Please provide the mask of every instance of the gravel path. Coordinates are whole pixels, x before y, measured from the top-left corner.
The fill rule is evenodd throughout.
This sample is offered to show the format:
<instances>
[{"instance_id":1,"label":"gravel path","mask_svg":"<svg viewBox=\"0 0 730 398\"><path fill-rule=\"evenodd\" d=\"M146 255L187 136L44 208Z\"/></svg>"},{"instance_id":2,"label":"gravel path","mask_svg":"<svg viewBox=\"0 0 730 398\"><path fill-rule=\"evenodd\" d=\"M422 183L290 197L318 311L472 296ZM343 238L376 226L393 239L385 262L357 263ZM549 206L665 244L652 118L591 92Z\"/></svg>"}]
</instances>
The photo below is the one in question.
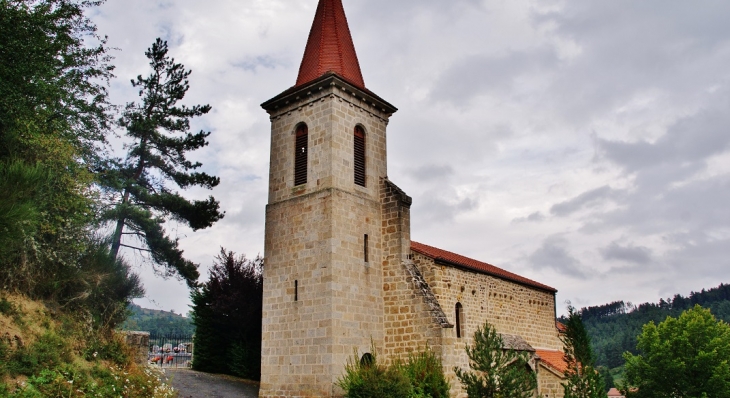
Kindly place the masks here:
<instances>
[{"instance_id":1,"label":"gravel path","mask_svg":"<svg viewBox=\"0 0 730 398\"><path fill-rule=\"evenodd\" d=\"M179 398L258 398L259 385L254 382L248 381L230 376L204 373L186 369L165 369L165 374L175 390L179 391Z\"/></svg>"}]
</instances>

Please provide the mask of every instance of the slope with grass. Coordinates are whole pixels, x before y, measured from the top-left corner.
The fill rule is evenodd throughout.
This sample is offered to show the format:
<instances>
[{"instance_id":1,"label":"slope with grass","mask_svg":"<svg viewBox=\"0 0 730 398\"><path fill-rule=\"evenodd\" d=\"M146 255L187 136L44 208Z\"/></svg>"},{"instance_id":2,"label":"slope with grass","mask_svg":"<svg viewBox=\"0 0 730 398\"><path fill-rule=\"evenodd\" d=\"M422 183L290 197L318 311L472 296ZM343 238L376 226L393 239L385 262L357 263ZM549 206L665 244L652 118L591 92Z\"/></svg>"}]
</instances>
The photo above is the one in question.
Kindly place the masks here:
<instances>
[{"instance_id":1,"label":"slope with grass","mask_svg":"<svg viewBox=\"0 0 730 398\"><path fill-rule=\"evenodd\" d=\"M59 308L50 307L40 302L27 299L21 296L0 292L0 397L107 397L112 396L161 398L175 396L175 392L163 382L153 369L132 363L133 353L120 336L113 333L104 334L93 329L91 320L78 315L72 315Z\"/></svg>"}]
</instances>

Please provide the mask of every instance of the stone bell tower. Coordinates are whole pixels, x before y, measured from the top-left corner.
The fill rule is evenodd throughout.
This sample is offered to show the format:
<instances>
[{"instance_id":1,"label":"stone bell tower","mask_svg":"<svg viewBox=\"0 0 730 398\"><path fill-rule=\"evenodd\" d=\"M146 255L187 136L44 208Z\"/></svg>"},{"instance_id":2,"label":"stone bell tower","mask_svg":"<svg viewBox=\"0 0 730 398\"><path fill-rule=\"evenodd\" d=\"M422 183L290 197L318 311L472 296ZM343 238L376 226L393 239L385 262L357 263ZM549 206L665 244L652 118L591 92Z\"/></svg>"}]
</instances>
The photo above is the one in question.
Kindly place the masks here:
<instances>
[{"instance_id":1,"label":"stone bell tower","mask_svg":"<svg viewBox=\"0 0 730 398\"><path fill-rule=\"evenodd\" d=\"M371 343L382 346L384 335L382 212L380 198L381 187L386 177L386 128L389 118L397 109L365 88L363 79L341 0L320 0L295 85L261 105L269 113L271 122L271 144L268 204L266 210L261 397L328 397L341 395L334 382L341 376L348 357L357 349L361 354L370 351Z\"/></svg>"}]
</instances>

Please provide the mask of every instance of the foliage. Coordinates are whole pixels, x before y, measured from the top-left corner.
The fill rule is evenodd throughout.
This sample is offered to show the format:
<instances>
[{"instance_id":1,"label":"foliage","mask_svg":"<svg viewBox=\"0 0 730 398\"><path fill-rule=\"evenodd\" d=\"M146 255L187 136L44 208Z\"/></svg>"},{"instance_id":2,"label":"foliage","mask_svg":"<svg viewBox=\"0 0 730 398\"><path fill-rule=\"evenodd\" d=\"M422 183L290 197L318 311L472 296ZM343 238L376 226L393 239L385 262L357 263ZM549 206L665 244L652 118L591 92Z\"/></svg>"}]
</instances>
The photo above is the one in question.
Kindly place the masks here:
<instances>
[{"instance_id":1,"label":"foliage","mask_svg":"<svg viewBox=\"0 0 730 398\"><path fill-rule=\"evenodd\" d=\"M363 357L361 359L356 349L352 357L348 358L344 375L338 379L337 385L345 391L345 398L377 398L381 397L404 398L414 397L414 390L409 379L403 371L400 363L397 362L390 366L385 366L379 363L377 351L374 346L371 350L371 358Z\"/></svg>"},{"instance_id":2,"label":"foliage","mask_svg":"<svg viewBox=\"0 0 730 398\"><path fill-rule=\"evenodd\" d=\"M219 210L219 204L212 196L205 200L189 201L169 187L171 183L182 189L195 186L211 189L219 184L219 178L197 171L203 164L187 160L187 152L206 146L209 132L190 133L190 119L209 113L210 105L197 105L190 107L177 104L185 95L189 87L188 78L191 72L168 56L168 44L158 38L146 52L153 72L146 78L139 76L131 84L140 90L141 103L128 103L119 124L126 129L126 136L133 141L128 146L126 159L113 162L102 175L102 183L106 192L111 195L111 208L104 213L104 219L117 224L112 240L112 254L116 259L120 247L129 247L149 253L153 264L161 266L164 275L182 277L192 288L197 282L198 276L197 265L184 258L176 240L166 235L163 223L170 219L186 224L194 230L207 228L224 216ZM135 237L145 247L134 247L122 240L125 235Z\"/></svg>"},{"instance_id":3,"label":"foliage","mask_svg":"<svg viewBox=\"0 0 730 398\"><path fill-rule=\"evenodd\" d=\"M93 190L94 172L101 163L114 109L107 101L106 85L113 69L104 39L96 36L96 26L83 14L88 8L99 5L100 1L70 0L0 0L0 287L58 303L68 309L89 313L98 327L113 326L123 318L123 310L130 298L143 294L138 279L124 263L111 260L108 251L90 231L95 219L97 200Z\"/></svg>"},{"instance_id":4,"label":"foliage","mask_svg":"<svg viewBox=\"0 0 730 398\"><path fill-rule=\"evenodd\" d=\"M45 293L43 297L50 297L68 309L74 309L87 312L91 315L93 324L97 329L111 330L124 321L127 315L126 309L132 298L141 297L145 294L137 274L132 273L129 265L121 259L113 259L110 255L108 245L100 239L93 239L87 243L87 246L77 259L75 267L59 270L55 276L53 283L49 286L52 290Z\"/></svg>"},{"instance_id":5,"label":"foliage","mask_svg":"<svg viewBox=\"0 0 730 398\"><path fill-rule=\"evenodd\" d=\"M37 287L46 288L57 270L75 266L78 251L83 250L88 227L94 216L94 202L89 189L93 181L92 168L98 163L112 117L112 107L108 104L105 84L112 75L104 39L97 37L95 26L84 15L85 10L100 3L96 1L66 0L2 0L0 4L0 286L40 296Z\"/></svg>"},{"instance_id":6,"label":"foliage","mask_svg":"<svg viewBox=\"0 0 730 398\"><path fill-rule=\"evenodd\" d=\"M262 274L263 260L260 256L250 261L244 255L238 256L221 248L221 252L216 258L210 272L210 279L192 293L192 317L196 330L194 341L195 347L194 369L208 372L229 374L258 380L260 376L262 311L263 295L263 279Z\"/></svg>"},{"instance_id":7,"label":"foliage","mask_svg":"<svg viewBox=\"0 0 730 398\"><path fill-rule=\"evenodd\" d=\"M123 330L131 330L148 331L153 335L169 335L173 334L182 335L193 335L195 332L195 328L191 318L187 318L173 312L149 309L142 308L132 303L128 308L129 315L125 322L119 328Z\"/></svg>"},{"instance_id":8,"label":"foliage","mask_svg":"<svg viewBox=\"0 0 730 398\"><path fill-rule=\"evenodd\" d=\"M60 364L70 362L72 358L70 348L64 339L52 332L47 332L42 335L31 345L17 349L10 359L8 367L9 373L14 376L22 374L27 375L31 375L45 369L60 365Z\"/></svg>"},{"instance_id":9,"label":"foliage","mask_svg":"<svg viewBox=\"0 0 730 398\"><path fill-rule=\"evenodd\" d=\"M339 378L336 384L346 392L345 397L354 398L383 397L424 398L428 397L435 398L449 397L450 386L445 377L440 359L429 349L409 354L407 361L403 363L398 357L388 367L378 363L377 349L373 346L369 357L365 355L361 358L356 350L346 363L344 375Z\"/></svg>"},{"instance_id":10,"label":"foliage","mask_svg":"<svg viewBox=\"0 0 730 398\"><path fill-rule=\"evenodd\" d=\"M443 371L442 362L431 349L426 348L426 350L413 353L409 353L408 359L406 363L402 365L402 370L409 380L413 388L413 397L449 398L450 385L446 380Z\"/></svg>"},{"instance_id":11,"label":"foliage","mask_svg":"<svg viewBox=\"0 0 730 398\"><path fill-rule=\"evenodd\" d=\"M568 366L564 374L566 380L563 384L564 398L606 398L607 392L603 378L596 368L590 343L590 339L581 319L575 308L568 305L568 317L565 322L566 329L561 338L563 342L565 351L565 360Z\"/></svg>"},{"instance_id":12,"label":"foliage","mask_svg":"<svg viewBox=\"0 0 730 398\"><path fill-rule=\"evenodd\" d=\"M132 363L133 350L127 346L119 335L100 332L92 328L76 314L63 312L57 309L51 310L39 303L15 295L8 300L12 305L13 313L26 320L22 327L13 331L15 342L0 337L0 397L58 397L115 396L160 398L174 396L174 392L160 380L160 375L147 368L141 368ZM0 326L9 324L5 319L0 319ZM1 313L0 318L10 316ZM4 335L5 331L0 330L0 336Z\"/></svg>"},{"instance_id":13,"label":"foliage","mask_svg":"<svg viewBox=\"0 0 730 398\"><path fill-rule=\"evenodd\" d=\"M730 397L730 327L726 322L716 320L710 310L697 306L684 312L677 318L668 317L658 325L651 322L644 326L642 333L638 338L637 348L642 354L636 355L626 352L626 382L624 388L629 390L627 397L647 398L672 397Z\"/></svg>"},{"instance_id":14,"label":"foliage","mask_svg":"<svg viewBox=\"0 0 730 398\"><path fill-rule=\"evenodd\" d=\"M532 397L537 386L536 374L529 367L527 353L505 348L502 338L489 323L485 322L483 328L478 328L474 336L474 346L466 346L471 371L465 371L457 367L453 368L464 387L469 397L492 398L527 398Z\"/></svg>"},{"instance_id":15,"label":"foliage","mask_svg":"<svg viewBox=\"0 0 730 398\"><path fill-rule=\"evenodd\" d=\"M677 294L673 298L663 299L656 303L645 303L637 306L623 301L618 301L604 305L584 308L579 311L592 342L597 365L613 369L624 364L623 353L627 351L637 355L637 336L641 333L643 325L652 321L657 323L663 320L668 316L677 317L684 311L693 307L698 304L705 308L709 308L717 318L730 322L730 285L721 284L714 288L690 293L687 297Z\"/></svg>"},{"instance_id":16,"label":"foliage","mask_svg":"<svg viewBox=\"0 0 730 398\"><path fill-rule=\"evenodd\" d=\"M0 97L0 158L21 158L33 163L40 161L51 161L53 143L66 142L74 149L74 153L88 165L98 159L99 145L105 141L104 135L110 126L112 107L108 104L105 84L112 75L113 66L110 65L105 40L96 35L96 26L83 14L86 9L99 5L102 1L72 0L2 0L0 6ZM90 47L89 42L97 42Z\"/></svg>"},{"instance_id":17,"label":"foliage","mask_svg":"<svg viewBox=\"0 0 730 398\"><path fill-rule=\"evenodd\" d=\"M608 391L616 386L614 378L611 370L603 366L599 366L596 368L604 382L604 387L605 391Z\"/></svg>"}]
</instances>

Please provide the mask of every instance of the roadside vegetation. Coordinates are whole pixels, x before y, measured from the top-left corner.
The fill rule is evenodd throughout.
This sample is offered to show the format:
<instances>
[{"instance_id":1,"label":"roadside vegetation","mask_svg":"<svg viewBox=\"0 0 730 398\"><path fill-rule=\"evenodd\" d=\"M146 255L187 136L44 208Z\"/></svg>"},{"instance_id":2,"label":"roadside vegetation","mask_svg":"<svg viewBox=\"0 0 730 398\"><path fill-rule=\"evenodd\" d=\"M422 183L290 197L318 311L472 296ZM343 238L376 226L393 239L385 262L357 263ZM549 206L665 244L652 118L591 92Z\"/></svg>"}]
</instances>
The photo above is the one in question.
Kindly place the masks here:
<instances>
[{"instance_id":1,"label":"roadside vegetation","mask_svg":"<svg viewBox=\"0 0 730 398\"><path fill-rule=\"evenodd\" d=\"M78 313L69 313L17 295L1 294L0 299L0 377L0 396L7 397L39 398L44 397L109 397L113 396L162 398L177 396L170 388L160 380L160 375L152 368L137 365L133 362L134 354L119 335L105 333L93 327L91 320Z\"/></svg>"},{"instance_id":2,"label":"roadside vegetation","mask_svg":"<svg viewBox=\"0 0 730 398\"><path fill-rule=\"evenodd\" d=\"M188 202L174 189L192 186L215 187L219 179L197 171L201 164L186 160L186 152L205 146L208 133L188 134L190 118L207 113L209 106L174 106L187 92L189 71L168 56L166 43L158 39L148 51L154 76L163 76L162 80L140 78L132 84L140 89L143 105L128 104L124 111L109 102L107 88L115 70L106 41L86 14L104 2L95 0L0 0L0 396L37 397L77 397L86 396L165 397L174 395L151 371L133 365L130 352L114 331L125 319L130 301L145 294L139 279L117 250L124 245L134 246L161 275L183 279L192 287L197 285L197 265L184 258L175 238L166 235L164 223L171 218L197 229L208 227L223 216L215 199ZM136 139L125 159L115 158L107 139L117 128L126 130L126 139ZM161 178L149 170L151 163L163 168Z\"/></svg>"}]
</instances>

